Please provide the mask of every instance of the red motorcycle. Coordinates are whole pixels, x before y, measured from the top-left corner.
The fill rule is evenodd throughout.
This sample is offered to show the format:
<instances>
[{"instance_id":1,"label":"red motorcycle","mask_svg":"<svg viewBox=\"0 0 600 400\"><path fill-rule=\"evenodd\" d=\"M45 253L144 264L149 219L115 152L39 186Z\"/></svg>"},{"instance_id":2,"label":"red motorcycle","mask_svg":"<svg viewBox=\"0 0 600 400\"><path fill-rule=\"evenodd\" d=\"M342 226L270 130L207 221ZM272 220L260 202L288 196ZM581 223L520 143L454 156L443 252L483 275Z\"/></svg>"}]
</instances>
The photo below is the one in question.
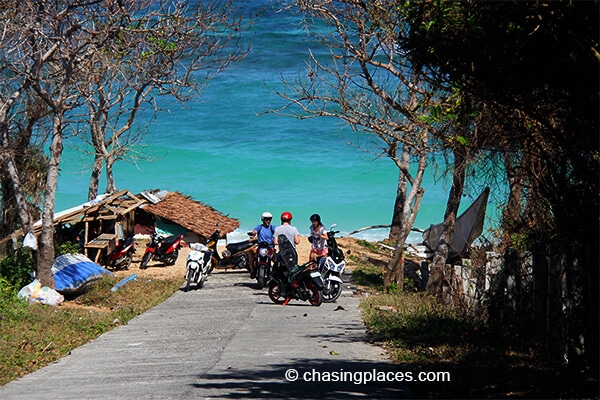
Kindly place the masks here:
<instances>
[{"instance_id":1,"label":"red motorcycle","mask_svg":"<svg viewBox=\"0 0 600 400\"><path fill-rule=\"evenodd\" d=\"M268 294L271 301L277 304L285 305L292 299L296 299L309 302L312 306L321 306L323 299L323 291L324 284L316 262L310 261L301 265L297 264L298 256L294 247L283 234L278 237L279 248L273 268L273 272L268 283Z\"/></svg>"},{"instance_id":2,"label":"red motorcycle","mask_svg":"<svg viewBox=\"0 0 600 400\"><path fill-rule=\"evenodd\" d=\"M268 242L259 242L256 252L256 256L251 277L255 277L257 279L258 287L261 289L265 287L268 279L271 274L271 266L272 260L274 253L274 248L270 246Z\"/></svg>"},{"instance_id":3,"label":"red motorcycle","mask_svg":"<svg viewBox=\"0 0 600 400\"><path fill-rule=\"evenodd\" d=\"M135 246L136 242L134 237L130 237L125 240L119 240L114 251L110 254L106 263L104 264L108 265L108 269L113 271L120 270L128 270L129 268L136 250Z\"/></svg>"},{"instance_id":4,"label":"red motorcycle","mask_svg":"<svg viewBox=\"0 0 600 400\"><path fill-rule=\"evenodd\" d=\"M168 266L176 263L182 243L183 238L183 234L173 235L166 237L162 236L155 232L150 243L148 244L141 261L140 269L146 269L150 260L155 260L163 263Z\"/></svg>"}]
</instances>

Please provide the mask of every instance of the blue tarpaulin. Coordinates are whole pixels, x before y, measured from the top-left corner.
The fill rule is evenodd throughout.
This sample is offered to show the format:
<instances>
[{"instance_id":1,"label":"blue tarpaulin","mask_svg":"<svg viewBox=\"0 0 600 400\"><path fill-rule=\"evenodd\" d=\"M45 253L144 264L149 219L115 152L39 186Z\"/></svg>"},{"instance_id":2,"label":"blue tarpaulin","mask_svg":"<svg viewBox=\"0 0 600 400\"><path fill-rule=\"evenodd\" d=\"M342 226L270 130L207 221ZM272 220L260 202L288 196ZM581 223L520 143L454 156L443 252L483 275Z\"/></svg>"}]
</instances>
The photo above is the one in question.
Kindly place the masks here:
<instances>
[{"instance_id":1,"label":"blue tarpaulin","mask_svg":"<svg viewBox=\"0 0 600 400\"><path fill-rule=\"evenodd\" d=\"M55 290L64 294L73 294L86 289L89 284L99 279L104 275L113 275L111 272L92 261L82 254L66 254L56 258L52 267L52 273L54 274Z\"/></svg>"}]
</instances>

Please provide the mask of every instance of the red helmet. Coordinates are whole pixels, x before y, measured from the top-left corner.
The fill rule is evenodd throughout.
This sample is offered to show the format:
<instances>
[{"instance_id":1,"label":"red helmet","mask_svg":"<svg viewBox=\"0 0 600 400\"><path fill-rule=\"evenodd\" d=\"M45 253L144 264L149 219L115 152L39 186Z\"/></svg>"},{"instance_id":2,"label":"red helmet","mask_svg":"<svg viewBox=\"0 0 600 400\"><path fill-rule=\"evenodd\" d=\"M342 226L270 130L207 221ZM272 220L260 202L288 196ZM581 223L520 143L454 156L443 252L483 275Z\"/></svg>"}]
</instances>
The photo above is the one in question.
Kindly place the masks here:
<instances>
[{"instance_id":1,"label":"red helmet","mask_svg":"<svg viewBox=\"0 0 600 400\"><path fill-rule=\"evenodd\" d=\"M281 220L284 222L288 222L292 220L292 215L291 213L286 211L281 214Z\"/></svg>"}]
</instances>

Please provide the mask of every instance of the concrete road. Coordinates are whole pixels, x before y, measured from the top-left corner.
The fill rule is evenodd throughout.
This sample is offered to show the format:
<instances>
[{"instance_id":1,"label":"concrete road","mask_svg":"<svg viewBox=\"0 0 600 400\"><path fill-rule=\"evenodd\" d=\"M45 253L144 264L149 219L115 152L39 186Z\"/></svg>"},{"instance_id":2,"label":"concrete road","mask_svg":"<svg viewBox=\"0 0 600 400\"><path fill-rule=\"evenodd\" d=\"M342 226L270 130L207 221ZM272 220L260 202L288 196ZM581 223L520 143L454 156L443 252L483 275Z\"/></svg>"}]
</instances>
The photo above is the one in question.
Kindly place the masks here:
<instances>
[{"instance_id":1,"label":"concrete road","mask_svg":"<svg viewBox=\"0 0 600 400\"><path fill-rule=\"evenodd\" d=\"M388 363L384 350L370 343L358 311L359 298L349 286L336 303L313 307L309 303L292 300L287 306L272 304L265 290L258 290L247 273L215 271L202 289L176 293L162 304L79 348L57 362L0 388L0 399L29 399L34 398L59 399L160 399L244 398L329 399L360 397L369 398L411 398L406 383L390 380L398 370Z\"/></svg>"}]
</instances>

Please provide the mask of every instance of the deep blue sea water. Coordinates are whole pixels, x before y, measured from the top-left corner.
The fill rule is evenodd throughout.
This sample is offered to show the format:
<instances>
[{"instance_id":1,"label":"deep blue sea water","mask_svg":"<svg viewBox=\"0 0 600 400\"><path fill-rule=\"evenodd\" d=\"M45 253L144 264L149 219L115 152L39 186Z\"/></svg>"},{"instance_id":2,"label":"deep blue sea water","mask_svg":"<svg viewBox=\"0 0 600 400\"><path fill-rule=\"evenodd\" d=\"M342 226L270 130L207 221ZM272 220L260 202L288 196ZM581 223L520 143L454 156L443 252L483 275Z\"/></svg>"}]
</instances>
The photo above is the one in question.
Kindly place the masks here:
<instances>
[{"instance_id":1,"label":"deep blue sea water","mask_svg":"<svg viewBox=\"0 0 600 400\"><path fill-rule=\"evenodd\" d=\"M115 165L115 176L118 189L128 189L134 193L157 188L181 192L241 221L239 235L259 224L262 211L270 211L276 216L285 210L294 213L293 223L303 235L308 233L309 215L319 213L326 225L337 223L337 229L344 233L367 226L390 223L399 169L387 158L377 158L345 142L357 139L335 119L318 119L300 120L261 112L283 105L283 100L270 90L281 88L281 75L291 79L303 73L309 49L319 54L325 51L308 38L298 25L298 18L289 12L276 13L271 10L270 1L235 1L241 6L242 15L247 16L254 10L263 12L246 39L252 44L252 51L247 58L227 69L210 82L201 99L188 103L185 108L174 102L163 102L170 111L161 113L149 127L145 142L149 146L140 150L151 155L154 160L130 164L122 162ZM58 211L84 203L87 199L90 160L83 158L72 144L82 145L71 138L65 145L56 205ZM435 180L431 171L424 184L426 192L415 226L424 228L443 219L449 185ZM368 239L380 239L388 235L386 229L367 231L356 236ZM466 206L479 194L475 193L462 204ZM419 241L420 235L415 233L412 241ZM106 189L103 181L99 191Z\"/></svg>"}]
</instances>

